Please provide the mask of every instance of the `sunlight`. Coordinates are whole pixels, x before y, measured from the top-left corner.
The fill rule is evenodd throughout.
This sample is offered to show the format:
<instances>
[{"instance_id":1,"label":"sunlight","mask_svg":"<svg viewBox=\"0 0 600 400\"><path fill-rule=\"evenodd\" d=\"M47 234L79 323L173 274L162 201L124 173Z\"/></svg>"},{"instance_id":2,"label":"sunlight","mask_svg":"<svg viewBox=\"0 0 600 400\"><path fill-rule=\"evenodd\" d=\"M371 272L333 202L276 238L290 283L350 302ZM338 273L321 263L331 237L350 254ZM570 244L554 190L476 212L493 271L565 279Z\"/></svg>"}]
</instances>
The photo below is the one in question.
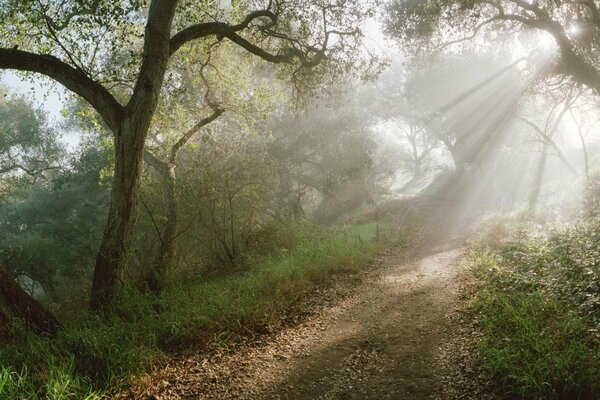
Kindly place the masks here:
<instances>
[{"instance_id":1,"label":"sunlight","mask_svg":"<svg viewBox=\"0 0 600 400\"><path fill-rule=\"evenodd\" d=\"M579 23L575 22L571 24L570 24L567 30L568 34L572 37L576 37L580 35L583 29Z\"/></svg>"},{"instance_id":2,"label":"sunlight","mask_svg":"<svg viewBox=\"0 0 600 400\"><path fill-rule=\"evenodd\" d=\"M523 57L527 57L535 51L538 51L547 56L550 56L555 54L558 48L554 37L546 31L534 30L536 31L526 31L514 36L511 42L513 60Z\"/></svg>"},{"instance_id":3,"label":"sunlight","mask_svg":"<svg viewBox=\"0 0 600 400\"><path fill-rule=\"evenodd\" d=\"M510 0L431 1L427 0L272 0L0 1L0 399L254 399L556 399L600 399L600 45L600 0L564 1Z\"/></svg>"}]
</instances>

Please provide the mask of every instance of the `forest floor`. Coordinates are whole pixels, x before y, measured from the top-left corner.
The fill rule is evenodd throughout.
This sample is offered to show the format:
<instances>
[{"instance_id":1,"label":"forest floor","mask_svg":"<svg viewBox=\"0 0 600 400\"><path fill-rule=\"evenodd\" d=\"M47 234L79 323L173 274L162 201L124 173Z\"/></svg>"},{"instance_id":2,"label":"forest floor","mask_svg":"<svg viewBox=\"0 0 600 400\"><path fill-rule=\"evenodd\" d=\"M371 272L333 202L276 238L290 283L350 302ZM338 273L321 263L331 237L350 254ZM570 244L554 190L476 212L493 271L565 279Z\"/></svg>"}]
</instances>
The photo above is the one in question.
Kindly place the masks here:
<instances>
[{"instance_id":1,"label":"forest floor","mask_svg":"<svg viewBox=\"0 0 600 400\"><path fill-rule=\"evenodd\" d=\"M477 369L463 363L472 353L472 344L462 336L473 336L456 317L462 301L461 288L465 278L464 237L449 237L440 230L440 220L430 218L423 233L411 243L381 253L363 274L335 278L335 283L303 300L284 320L281 326L266 330L264 334L233 340L225 340L206 351L179 356L139 379L136 385L117 398L154 399L456 399L482 398L479 388L468 387L475 383L463 381Z\"/></svg>"}]
</instances>

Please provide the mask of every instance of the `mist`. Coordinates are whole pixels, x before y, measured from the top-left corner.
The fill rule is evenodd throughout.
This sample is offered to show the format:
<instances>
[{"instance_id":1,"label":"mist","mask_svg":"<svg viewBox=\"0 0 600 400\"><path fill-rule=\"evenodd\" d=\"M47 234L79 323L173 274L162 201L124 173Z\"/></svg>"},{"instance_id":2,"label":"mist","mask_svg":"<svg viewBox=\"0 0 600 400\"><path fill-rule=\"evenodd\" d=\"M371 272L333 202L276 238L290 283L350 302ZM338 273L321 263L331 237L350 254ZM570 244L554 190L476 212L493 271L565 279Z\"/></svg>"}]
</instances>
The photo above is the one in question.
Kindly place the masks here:
<instances>
[{"instance_id":1,"label":"mist","mask_svg":"<svg viewBox=\"0 0 600 400\"><path fill-rule=\"evenodd\" d=\"M13 399L509 399L596 399L600 397L600 222L600 63L600 4L515 0L429 3L417 0L366 1L171 1L69 2L0 3L0 398Z\"/></svg>"}]
</instances>

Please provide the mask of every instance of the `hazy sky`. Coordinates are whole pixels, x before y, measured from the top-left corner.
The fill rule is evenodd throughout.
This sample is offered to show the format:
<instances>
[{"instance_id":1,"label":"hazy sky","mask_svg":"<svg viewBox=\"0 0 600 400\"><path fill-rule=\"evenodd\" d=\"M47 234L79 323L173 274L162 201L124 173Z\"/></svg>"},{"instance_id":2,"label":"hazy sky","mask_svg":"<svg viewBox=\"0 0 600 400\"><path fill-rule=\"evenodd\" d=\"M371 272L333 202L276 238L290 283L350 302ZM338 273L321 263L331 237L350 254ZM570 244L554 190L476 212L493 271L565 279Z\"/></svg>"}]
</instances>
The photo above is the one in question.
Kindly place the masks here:
<instances>
[{"instance_id":1,"label":"hazy sky","mask_svg":"<svg viewBox=\"0 0 600 400\"><path fill-rule=\"evenodd\" d=\"M62 102L59 94L64 90L60 87L49 90L41 86L41 79L36 78L35 82L26 81L22 79L15 73L11 71L2 71L0 74L0 81L13 93L18 93L24 95L32 100L36 105L44 108L51 120L60 119L60 111L62 107Z\"/></svg>"}]
</instances>

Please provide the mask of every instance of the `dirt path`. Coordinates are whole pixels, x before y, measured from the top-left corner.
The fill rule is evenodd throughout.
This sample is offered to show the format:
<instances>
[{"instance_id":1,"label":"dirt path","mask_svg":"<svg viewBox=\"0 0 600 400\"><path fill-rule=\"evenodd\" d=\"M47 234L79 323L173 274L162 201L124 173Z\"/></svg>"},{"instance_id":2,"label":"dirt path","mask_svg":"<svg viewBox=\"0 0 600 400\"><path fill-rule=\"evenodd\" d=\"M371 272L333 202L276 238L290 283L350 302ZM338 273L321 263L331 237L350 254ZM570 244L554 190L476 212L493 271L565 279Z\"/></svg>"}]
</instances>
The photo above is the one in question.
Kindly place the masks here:
<instances>
[{"instance_id":1,"label":"dirt path","mask_svg":"<svg viewBox=\"0 0 600 400\"><path fill-rule=\"evenodd\" d=\"M379 257L371 271L356 282L350 294L339 298L334 289L323 293L318 312L299 323L280 332L205 354L199 354L172 362L167 366L149 376L132 393L131 397L149 399L424 399L435 398L437 391L436 358L440 350L451 336L447 330L447 315L458 300L458 287L457 278L463 253L460 248L423 251L417 248L410 251L402 248L394 249Z\"/></svg>"},{"instance_id":2,"label":"dirt path","mask_svg":"<svg viewBox=\"0 0 600 400\"><path fill-rule=\"evenodd\" d=\"M460 249L440 252L411 262L396 262L400 255L392 253L383 260L385 264L378 278L363 285L352 298L344 309L332 311L324 321L325 330L307 339L310 355L302 359L293 358L286 368L285 378L261 397L269 399L431 399L436 386L435 365L436 350L443 345L445 316L457 293L452 282L457 270L457 261L462 255Z\"/></svg>"}]
</instances>

